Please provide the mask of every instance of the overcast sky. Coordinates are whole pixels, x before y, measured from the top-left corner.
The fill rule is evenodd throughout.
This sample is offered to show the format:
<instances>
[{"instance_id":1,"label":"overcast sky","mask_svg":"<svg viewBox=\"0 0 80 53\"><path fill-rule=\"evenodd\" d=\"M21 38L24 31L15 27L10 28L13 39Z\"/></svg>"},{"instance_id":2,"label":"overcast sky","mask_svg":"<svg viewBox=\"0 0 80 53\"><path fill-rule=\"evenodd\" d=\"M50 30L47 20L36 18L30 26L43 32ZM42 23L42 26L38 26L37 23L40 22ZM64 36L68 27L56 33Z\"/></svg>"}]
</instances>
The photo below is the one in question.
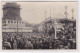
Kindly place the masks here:
<instances>
[{"instance_id":1,"label":"overcast sky","mask_svg":"<svg viewBox=\"0 0 80 53\"><path fill-rule=\"evenodd\" d=\"M71 13L72 7L74 9L74 13L73 13L75 20L77 17L77 2L17 2L17 4L20 4L21 11L20 12L22 20L30 23L35 23L36 24L42 22L44 19L45 21L45 9L46 11L46 18L50 17L50 7L51 9L51 18L54 18L52 19L57 18L65 18L64 11L65 13L65 6L68 6L67 10L68 14L68 18L71 18L72 16L72 11ZM6 2L2 2L2 5L6 4L4 3Z\"/></svg>"}]
</instances>

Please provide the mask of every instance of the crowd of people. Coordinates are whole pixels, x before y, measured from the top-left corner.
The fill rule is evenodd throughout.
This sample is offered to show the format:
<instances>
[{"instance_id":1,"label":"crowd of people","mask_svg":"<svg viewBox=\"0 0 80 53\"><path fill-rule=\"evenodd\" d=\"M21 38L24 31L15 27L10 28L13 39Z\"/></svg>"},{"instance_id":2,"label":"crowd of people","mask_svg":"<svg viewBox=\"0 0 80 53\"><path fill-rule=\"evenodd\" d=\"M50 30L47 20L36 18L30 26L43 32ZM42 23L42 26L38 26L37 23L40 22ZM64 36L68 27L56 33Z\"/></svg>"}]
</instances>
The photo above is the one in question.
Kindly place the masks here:
<instances>
[{"instance_id":1,"label":"crowd of people","mask_svg":"<svg viewBox=\"0 0 80 53\"><path fill-rule=\"evenodd\" d=\"M55 29L54 32L50 30L48 31L51 31L47 33L35 32L2 32L2 39L3 37L2 42L2 48L5 49L76 49L76 23L75 21L75 26L73 22L71 23L71 22L63 25L63 29L60 30L62 31L57 32L56 35L57 38L55 38Z\"/></svg>"},{"instance_id":2,"label":"crowd of people","mask_svg":"<svg viewBox=\"0 0 80 53\"><path fill-rule=\"evenodd\" d=\"M2 35L3 37L2 44L2 48L5 49L76 49L76 39L74 38L69 37L71 36L62 36L64 35L60 36L57 36L57 39L54 38L54 34L50 36L50 35L39 33L31 33L33 32L29 33L4 33L3 31Z\"/></svg>"}]
</instances>

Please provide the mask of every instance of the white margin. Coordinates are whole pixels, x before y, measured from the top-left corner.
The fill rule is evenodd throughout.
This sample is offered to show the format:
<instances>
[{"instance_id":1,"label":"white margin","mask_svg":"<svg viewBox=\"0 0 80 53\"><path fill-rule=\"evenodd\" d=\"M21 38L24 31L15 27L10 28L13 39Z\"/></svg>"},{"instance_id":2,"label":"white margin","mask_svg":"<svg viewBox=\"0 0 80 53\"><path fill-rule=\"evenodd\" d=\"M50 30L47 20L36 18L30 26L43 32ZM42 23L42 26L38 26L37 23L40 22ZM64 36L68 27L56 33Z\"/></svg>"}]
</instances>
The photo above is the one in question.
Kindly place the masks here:
<instances>
[{"instance_id":1,"label":"white margin","mask_svg":"<svg viewBox=\"0 0 80 53\"><path fill-rule=\"evenodd\" d=\"M78 29L77 27L77 34L78 32L77 36L77 40L78 46L77 44L78 48L76 51L72 50L8 50L10 51L6 50L5 52L5 50L0 51L0 52L1 53L79 53L80 51L80 18L79 20L80 16L80 0L0 0L0 50L1 50L1 44L2 40L1 42L2 38L1 40L2 30L1 32L2 26L2 22L1 9L2 9L1 6L1 1L78 1L78 14L77 25Z\"/></svg>"}]
</instances>

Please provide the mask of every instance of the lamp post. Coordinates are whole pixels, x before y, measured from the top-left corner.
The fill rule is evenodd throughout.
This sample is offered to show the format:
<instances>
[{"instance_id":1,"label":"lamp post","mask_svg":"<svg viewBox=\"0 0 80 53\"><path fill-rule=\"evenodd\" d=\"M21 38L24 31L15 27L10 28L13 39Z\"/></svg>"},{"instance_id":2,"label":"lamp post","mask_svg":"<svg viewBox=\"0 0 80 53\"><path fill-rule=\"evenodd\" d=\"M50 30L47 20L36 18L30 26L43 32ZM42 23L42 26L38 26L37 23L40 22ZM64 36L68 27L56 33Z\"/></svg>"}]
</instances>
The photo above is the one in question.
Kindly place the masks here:
<instances>
[{"instance_id":1,"label":"lamp post","mask_svg":"<svg viewBox=\"0 0 80 53\"><path fill-rule=\"evenodd\" d=\"M17 18L17 36L18 34L18 16Z\"/></svg>"}]
</instances>

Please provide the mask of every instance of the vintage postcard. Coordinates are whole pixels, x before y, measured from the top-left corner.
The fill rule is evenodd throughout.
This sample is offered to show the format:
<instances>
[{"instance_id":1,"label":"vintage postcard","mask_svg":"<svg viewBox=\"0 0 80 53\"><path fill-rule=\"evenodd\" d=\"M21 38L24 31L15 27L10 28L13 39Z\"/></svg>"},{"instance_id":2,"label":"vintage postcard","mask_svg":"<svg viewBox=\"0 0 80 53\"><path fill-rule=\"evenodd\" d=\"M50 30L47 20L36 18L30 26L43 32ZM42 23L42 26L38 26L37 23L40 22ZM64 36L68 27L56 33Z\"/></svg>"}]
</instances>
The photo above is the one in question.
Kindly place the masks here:
<instances>
[{"instance_id":1,"label":"vintage postcard","mask_svg":"<svg viewBox=\"0 0 80 53\"><path fill-rule=\"evenodd\" d=\"M17 2L2 2L2 50L24 50L22 49L28 50L26 49L32 50L30 49L37 50L35 49L41 50L48 49L46 50L50 49L52 50L56 49L55 50L59 49L63 50L70 49L75 49L76 51L77 47L77 32L76 34L77 29L76 28L77 24L75 23L77 23L76 19L77 21L77 17L78 11L77 13L78 9L77 11L78 8L77 3L76 1L64 2L66 1L62 2L52 2L54 1L50 2L21 2L15 1Z\"/></svg>"}]
</instances>

